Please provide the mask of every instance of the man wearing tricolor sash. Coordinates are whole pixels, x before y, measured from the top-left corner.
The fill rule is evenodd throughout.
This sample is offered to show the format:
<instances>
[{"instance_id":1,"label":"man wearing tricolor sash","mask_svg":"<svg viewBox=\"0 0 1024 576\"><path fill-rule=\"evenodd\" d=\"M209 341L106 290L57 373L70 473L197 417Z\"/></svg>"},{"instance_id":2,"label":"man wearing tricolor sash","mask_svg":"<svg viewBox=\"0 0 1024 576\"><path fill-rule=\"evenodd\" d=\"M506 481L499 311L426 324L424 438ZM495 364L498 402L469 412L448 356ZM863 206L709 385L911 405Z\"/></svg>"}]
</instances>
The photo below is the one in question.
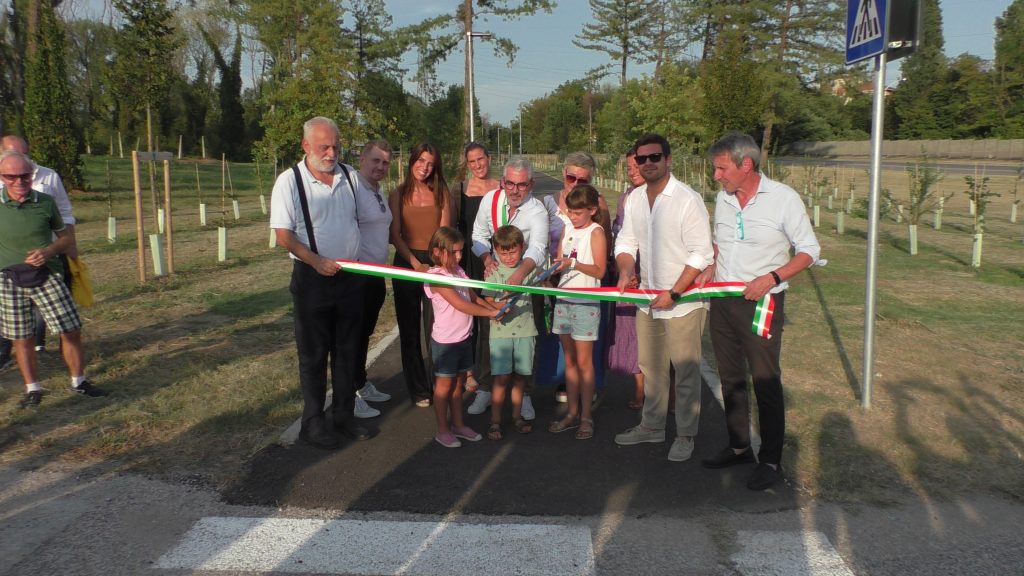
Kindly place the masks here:
<instances>
[{"instance_id":1,"label":"man wearing tricolor sash","mask_svg":"<svg viewBox=\"0 0 1024 576\"><path fill-rule=\"evenodd\" d=\"M496 229L506 225L514 225L523 233L526 245L521 264L505 282L514 285L521 285L524 279L539 265L547 263L549 232L548 213L542 202L531 195L534 184L532 163L522 157L514 157L505 165L500 188L487 193L482 200L474 222L472 237L472 252L484 262L486 276L491 275L498 267L499 262L492 252L491 239ZM470 413L480 414L490 405L490 393L482 385L469 409ZM535 413L529 394L531 386L527 385L527 395L523 398L522 414L524 419L533 420ZM542 311L534 310L535 316L541 316Z\"/></svg>"},{"instance_id":2,"label":"man wearing tricolor sash","mask_svg":"<svg viewBox=\"0 0 1024 576\"><path fill-rule=\"evenodd\" d=\"M820 254L820 248L800 197L791 187L768 178L759 171L760 149L752 137L734 132L726 135L708 149L716 179L722 188L717 197L714 217L715 263L701 274L696 282L744 282L746 287L741 297L714 298L711 303L710 332L722 384L730 445L714 457L703 460L704 467L721 468L755 460L750 441L747 365L750 371L757 400L762 444L757 458L759 462L746 484L751 490L766 490L782 477L781 462L785 424L785 411L781 377L780 359L787 280L816 262Z\"/></svg>"}]
</instances>

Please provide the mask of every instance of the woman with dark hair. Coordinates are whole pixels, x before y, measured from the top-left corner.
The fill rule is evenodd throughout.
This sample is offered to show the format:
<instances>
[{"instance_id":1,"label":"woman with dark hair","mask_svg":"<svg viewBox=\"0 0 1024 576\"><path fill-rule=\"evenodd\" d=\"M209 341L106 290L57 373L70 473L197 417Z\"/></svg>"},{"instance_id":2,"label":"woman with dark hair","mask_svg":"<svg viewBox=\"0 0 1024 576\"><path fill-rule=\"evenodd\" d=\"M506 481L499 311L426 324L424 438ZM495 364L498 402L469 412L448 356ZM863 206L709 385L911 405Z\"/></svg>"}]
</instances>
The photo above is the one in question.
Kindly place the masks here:
<instances>
[{"instance_id":1,"label":"woman with dark hair","mask_svg":"<svg viewBox=\"0 0 1024 576\"><path fill-rule=\"evenodd\" d=\"M430 266L431 261L428 251L429 241L437 229L452 224L452 209L448 187L443 175L441 156L436 147L428 143L420 143L411 150L404 180L388 198L393 217L390 232L390 241L396 248L394 266L425 272ZM424 293L423 284L419 282L393 280L393 286L396 315L400 336L401 359L410 399L417 407L430 407L432 393L432 368L428 366L429 356L424 356L424 335L429 336L433 322L432 308Z\"/></svg>"}]
</instances>

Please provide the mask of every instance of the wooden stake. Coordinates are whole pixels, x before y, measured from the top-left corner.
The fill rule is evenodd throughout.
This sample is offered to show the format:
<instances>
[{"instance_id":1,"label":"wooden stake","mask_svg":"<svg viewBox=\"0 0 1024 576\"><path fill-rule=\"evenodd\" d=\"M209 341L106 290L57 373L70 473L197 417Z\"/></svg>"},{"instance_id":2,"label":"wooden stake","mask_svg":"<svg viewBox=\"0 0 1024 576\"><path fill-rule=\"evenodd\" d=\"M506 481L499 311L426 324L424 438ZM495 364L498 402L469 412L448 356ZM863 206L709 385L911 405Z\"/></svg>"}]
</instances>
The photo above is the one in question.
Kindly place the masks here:
<instances>
[{"instance_id":1,"label":"wooden stake","mask_svg":"<svg viewBox=\"0 0 1024 576\"><path fill-rule=\"evenodd\" d=\"M139 280L140 284L144 284L146 280L145 263L145 251L143 213L141 190L141 184L139 172L139 163L137 150L133 150L131 156L133 175L133 181L135 196L135 209L137 240L137 249Z\"/></svg>"},{"instance_id":2,"label":"wooden stake","mask_svg":"<svg viewBox=\"0 0 1024 576\"><path fill-rule=\"evenodd\" d=\"M173 228L170 174L170 160L164 160L163 165L165 197L166 241L167 268L169 274L174 274Z\"/></svg>"}]
</instances>

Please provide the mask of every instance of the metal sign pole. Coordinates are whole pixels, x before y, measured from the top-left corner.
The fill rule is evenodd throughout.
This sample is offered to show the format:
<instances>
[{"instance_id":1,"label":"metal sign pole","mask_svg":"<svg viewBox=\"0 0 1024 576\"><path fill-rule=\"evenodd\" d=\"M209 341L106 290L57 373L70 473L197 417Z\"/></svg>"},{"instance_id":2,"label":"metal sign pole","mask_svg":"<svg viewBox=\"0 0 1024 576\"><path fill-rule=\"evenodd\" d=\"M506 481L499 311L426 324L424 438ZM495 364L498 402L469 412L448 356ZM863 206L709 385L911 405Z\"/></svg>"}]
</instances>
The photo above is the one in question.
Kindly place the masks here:
<instances>
[{"instance_id":1,"label":"metal sign pole","mask_svg":"<svg viewBox=\"0 0 1024 576\"><path fill-rule=\"evenodd\" d=\"M876 74L873 101L871 152L871 168L870 195L868 219L864 334L864 357L861 402L862 408L870 408L873 375L874 353L874 337L875 315L877 247L880 189L881 183L881 159L884 119L884 103L886 54L883 50L876 58Z\"/></svg>"}]
</instances>

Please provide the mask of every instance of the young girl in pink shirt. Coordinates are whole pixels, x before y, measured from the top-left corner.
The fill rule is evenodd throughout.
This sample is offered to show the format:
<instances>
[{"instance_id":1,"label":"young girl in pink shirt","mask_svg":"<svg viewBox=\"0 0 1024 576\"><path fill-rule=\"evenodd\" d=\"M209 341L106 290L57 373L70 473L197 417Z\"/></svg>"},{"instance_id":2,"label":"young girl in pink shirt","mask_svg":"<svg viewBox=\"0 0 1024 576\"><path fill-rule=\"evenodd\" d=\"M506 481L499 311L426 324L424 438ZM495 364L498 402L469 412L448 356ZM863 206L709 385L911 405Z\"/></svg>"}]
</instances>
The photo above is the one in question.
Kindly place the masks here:
<instances>
[{"instance_id":1,"label":"young girl in pink shirt","mask_svg":"<svg viewBox=\"0 0 1024 576\"><path fill-rule=\"evenodd\" d=\"M492 306L468 288L424 284L424 292L431 302L434 314L430 345L435 372L433 403L438 431L434 439L441 445L450 448L462 446L459 438L470 441L480 441L482 436L464 424L462 414L462 394L467 375L475 362L471 338L473 316L496 317L501 309ZM464 239L459 231L450 227L441 227L432 236L427 249L434 266L427 272L459 278L467 278L466 272L458 265L464 246Z\"/></svg>"}]
</instances>

